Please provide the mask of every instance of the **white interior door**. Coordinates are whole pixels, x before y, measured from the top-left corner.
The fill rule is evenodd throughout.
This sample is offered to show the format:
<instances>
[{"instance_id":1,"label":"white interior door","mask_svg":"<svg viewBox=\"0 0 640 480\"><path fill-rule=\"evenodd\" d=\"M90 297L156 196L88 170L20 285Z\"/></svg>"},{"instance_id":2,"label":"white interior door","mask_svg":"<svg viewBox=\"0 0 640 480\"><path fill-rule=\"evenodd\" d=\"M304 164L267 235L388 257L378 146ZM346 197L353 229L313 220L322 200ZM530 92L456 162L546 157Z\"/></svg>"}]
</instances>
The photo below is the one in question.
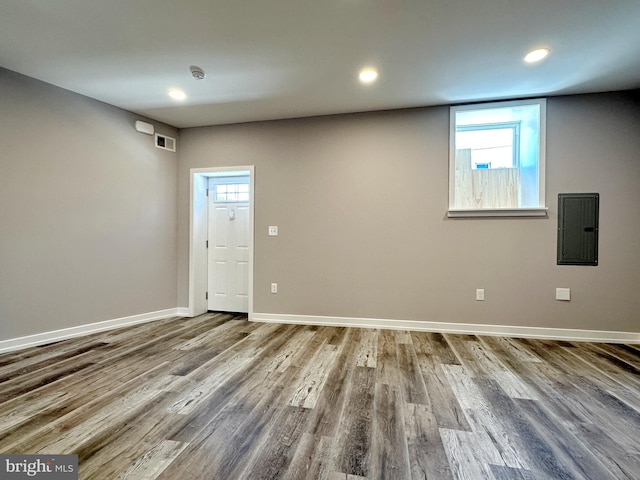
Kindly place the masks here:
<instances>
[{"instance_id":1,"label":"white interior door","mask_svg":"<svg viewBox=\"0 0 640 480\"><path fill-rule=\"evenodd\" d=\"M216 202L215 189L210 188L209 199L208 253L208 309L216 311L243 312L248 312L249 272L249 251L250 215L249 202Z\"/></svg>"}]
</instances>

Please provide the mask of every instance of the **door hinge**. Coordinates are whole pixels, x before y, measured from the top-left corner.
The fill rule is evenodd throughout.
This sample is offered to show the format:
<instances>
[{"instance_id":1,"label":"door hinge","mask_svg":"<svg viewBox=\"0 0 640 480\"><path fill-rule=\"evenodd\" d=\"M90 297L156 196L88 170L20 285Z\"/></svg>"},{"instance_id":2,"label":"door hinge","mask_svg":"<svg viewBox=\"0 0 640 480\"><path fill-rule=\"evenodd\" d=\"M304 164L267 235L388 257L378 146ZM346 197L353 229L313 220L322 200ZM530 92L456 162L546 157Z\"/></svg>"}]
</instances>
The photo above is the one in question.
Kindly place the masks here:
<instances>
[{"instance_id":1,"label":"door hinge","mask_svg":"<svg viewBox=\"0 0 640 480\"><path fill-rule=\"evenodd\" d=\"M206 191L206 195L208 198L209 194L209 190L207 187Z\"/></svg>"},{"instance_id":2,"label":"door hinge","mask_svg":"<svg viewBox=\"0 0 640 480\"><path fill-rule=\"evenodd\" d=\"M208 239L206 242L206 248L210 247L209 246Z\"/></svg>"},{"instance_id":3,"label":"door hinge","mask_svg":"<svg viewBox=\"0 0 640 480\"><path fill-rule=\"evenodd\" d=\"M205 292L205 299L208 300L208 292Z\"/></svg>"}]
</instances>

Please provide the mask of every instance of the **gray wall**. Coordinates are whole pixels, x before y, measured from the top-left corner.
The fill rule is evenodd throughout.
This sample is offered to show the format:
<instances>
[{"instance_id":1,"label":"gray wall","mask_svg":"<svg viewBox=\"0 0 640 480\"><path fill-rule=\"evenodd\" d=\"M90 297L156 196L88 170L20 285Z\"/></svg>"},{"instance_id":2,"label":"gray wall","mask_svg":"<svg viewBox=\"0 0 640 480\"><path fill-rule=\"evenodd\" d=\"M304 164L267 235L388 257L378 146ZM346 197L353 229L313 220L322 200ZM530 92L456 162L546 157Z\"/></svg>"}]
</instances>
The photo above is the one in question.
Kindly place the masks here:
<instances>
[{"instance_id":1,"label":"gray wall","mask_svg":"<svg viewBox=\"0 0 640 480\"><path fill-rule=\"evenodd\" d=\"M467 323L638 331L640 268L640 101L637 92L549 98L548 103L547 162L547 191L548 219L506 219L450 220L446 218L448 179L448 108L441 107L181 130L155 123L157 131L179 137L179 155L153 148L151 137L134 132L135 115L0 68L0 340L188 305L189 168L252 164L256 166L255 312L400 319ZM601 196L600 266L596 267L556 266L556 197L558 192L599 192ZM571 287L571 303L554 301L555 287ZM486 302L474 301L475 288L486 288ZM267 225L280 225L279 237L267 237ZM279 282L279 294L269 294L269 283Z\"/></svg>"},{"instance_id":2,"label":"gray wall","mask_svg":"<svg viewBox=\"0 0 640 480\"><path fill-rule=\"evenodd\" d=\"M176 307L176 278L177 226L176 195L177 155L154 148L152 137L134 131L135 116L127 112L0 68L0 340ZM173 136L179 134L176 129L156 123L157 131Z\"/></svg>"},{"instance_id":3,"label":"gray wall","mask_svg":"<svg viewBox=\"0 0 640 480\"><path fill-rule=\"evenodd\" d=\"M199 128L183 130L178 181L179 252L178 257L178 303L188 307L189 169L197 167L255 165L255 312L270 313L437 321L465 323L630 331L639 332L640 286L640 103L637 92L549 98L547 122L547 203L549 214L547 219L447 219L448 165L448 107ZM594 267L557 266L555 260L557 213L557 194L561 192L599 192L601 196L600 266ZM555 301L555 287L572 288L571 303ZM485 288L486 302L475 302L475 288ZM279 225L280 233L276 238L267 236L267 225ZM269 294L270 282L279 282L279 294Z\"/></svg>"}]
</instances>

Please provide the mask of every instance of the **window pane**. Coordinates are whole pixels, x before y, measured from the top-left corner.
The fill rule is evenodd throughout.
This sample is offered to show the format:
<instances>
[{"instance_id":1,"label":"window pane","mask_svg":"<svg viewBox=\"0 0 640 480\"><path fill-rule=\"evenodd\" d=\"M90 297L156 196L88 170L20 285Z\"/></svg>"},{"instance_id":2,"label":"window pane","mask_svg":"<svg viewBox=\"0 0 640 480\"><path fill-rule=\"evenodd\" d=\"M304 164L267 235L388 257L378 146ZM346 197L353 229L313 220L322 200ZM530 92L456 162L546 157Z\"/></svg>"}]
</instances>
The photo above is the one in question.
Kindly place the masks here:
<instances>
[{"instance_id":1,"label":"window pane","mask_svg":"<svg viewBox=\"0 0 640 480\"><path fill-rule=\"evenodd\" d=\"M513 146L513 128L498 128L496 129L479 129L458 131L456 135L456 148L461 149L467 148L476 149L489 148L497 146Z\"/></svg>"},{"instance_id":2,"label":"window pane","mask_svg":"<svg viewBox=\"0 0 640 480\"><path fill-rule=\"evenodd\" d=\"M249 189L249 184L246 184L222 184L216 185L216 194L215 201L223 203L238 202L247 202L250 200Z\"/></svg>"},{"instance_id":3,"label":"window pane","mask_svg":"<svg viewBox=\"0 0 640 480\"><path fill-rule=\"evenodd\" d=\"M544 207L544 178L540 173L544 167L544 150L542 144L545 133L541 131L543 123L544 99L524 102L503 102L475 106L451 107L452 123L451 127L452 147L450 154L450 209L468 209L475 210L488 209Z\"/></svg>"},{"instance_id":4,"label":"window pane","mask_svg":"<svg viewBox=\"0 0 640 480\"><path fill-rule=\"evenodd\" d=\"M516 128L513 126L507 128L495 127L487 128L483 125L477 125L469 127L462 127L466 129L461 131L457 131L455 140L456 144L456 149L471 149L472 168L478 168L477 165L480 164L482 168L512 168L517 166L517 158L514 143L517 139Z\"/></svg>"},{"instance_id":5,"label":"window pane","mask_svg":"<svg viewBox=\"0 0 640 480\"><path fill-rule=\"evenodd\" d=\"M471 150L472 168L478 168L478 164L487 165L487 168L514 168L513 159L513 146L507 146L505 147L500 147Z\"/></svg>"}]
</instances>

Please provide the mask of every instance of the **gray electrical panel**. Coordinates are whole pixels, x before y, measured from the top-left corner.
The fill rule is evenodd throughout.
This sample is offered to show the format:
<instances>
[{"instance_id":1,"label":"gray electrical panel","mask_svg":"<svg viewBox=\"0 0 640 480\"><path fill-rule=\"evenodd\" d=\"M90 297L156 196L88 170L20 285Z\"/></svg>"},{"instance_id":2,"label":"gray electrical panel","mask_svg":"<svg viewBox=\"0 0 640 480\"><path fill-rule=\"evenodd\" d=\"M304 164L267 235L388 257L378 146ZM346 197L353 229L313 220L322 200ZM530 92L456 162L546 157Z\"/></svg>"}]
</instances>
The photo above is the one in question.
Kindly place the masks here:
<instances>
[{"instance_id":1,"label":"gray electrical panel","mask_svg":"<svg viewBox=\"0 0 640 480\"><path fill-rule=\"evenodd\" d=\"M557 245L557 265L598 265L599 203L599 193L586 193L574 194L564 193L558 195L558 222Z\"/></svg>"}]
</instances>

